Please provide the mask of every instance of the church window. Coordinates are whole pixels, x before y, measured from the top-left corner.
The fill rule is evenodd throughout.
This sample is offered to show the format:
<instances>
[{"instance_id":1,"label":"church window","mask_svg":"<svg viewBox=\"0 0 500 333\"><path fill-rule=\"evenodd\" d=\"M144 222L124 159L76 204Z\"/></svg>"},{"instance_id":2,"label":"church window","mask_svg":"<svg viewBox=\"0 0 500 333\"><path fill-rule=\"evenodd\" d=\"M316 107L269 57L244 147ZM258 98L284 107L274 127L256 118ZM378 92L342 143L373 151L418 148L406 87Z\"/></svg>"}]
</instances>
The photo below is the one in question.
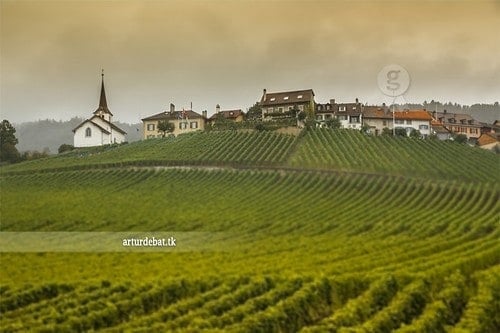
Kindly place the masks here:
<instances>
[{"instance_id":1,"label":"church window","mask_svg":"<svg viewBox=\"0 0 500 333\"><path fill-rule=\"evenodd\" d=\"M90 137L92 136L91 129L90 127L87 127L85 131L85 137Z\"/></svg>"}]
</instances>

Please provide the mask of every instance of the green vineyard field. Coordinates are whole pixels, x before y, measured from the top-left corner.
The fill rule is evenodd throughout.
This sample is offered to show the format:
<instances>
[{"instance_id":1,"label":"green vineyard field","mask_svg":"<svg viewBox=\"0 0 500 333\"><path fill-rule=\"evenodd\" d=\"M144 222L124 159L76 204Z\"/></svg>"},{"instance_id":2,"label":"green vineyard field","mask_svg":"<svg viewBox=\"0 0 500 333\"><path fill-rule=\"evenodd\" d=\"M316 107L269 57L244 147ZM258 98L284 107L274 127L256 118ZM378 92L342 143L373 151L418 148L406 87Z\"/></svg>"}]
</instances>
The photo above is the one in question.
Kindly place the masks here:
<instances>
[{"instance_id":1,"label":"green vineyard field","mask_svg":"<svg viewBox=\"0 0 500 333\"><path fill-rule=\"evenodd\" d=\"M174 252L8 252L0 253L0 332L450 332L500 332L500 178L500 156L454 143L369 137L350 131L315 130L292 136L266 132L214 132L189 135L175 139L154 140L120 146L76 151L64 155L1 168L1 232L54 232L189 232L222 233L213 249Z\"/></svg>"}]
</instances>

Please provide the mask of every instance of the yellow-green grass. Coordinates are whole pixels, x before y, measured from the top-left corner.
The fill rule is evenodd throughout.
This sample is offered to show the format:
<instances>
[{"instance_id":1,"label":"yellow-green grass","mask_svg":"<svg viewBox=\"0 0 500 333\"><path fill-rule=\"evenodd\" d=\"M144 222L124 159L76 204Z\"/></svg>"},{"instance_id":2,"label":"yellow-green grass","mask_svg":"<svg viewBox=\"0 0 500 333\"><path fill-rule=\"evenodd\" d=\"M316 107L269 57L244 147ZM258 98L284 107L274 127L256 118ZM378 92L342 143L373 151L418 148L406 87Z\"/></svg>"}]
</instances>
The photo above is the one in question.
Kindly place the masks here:
<instances>
[{"instance_id":1,"label":"yellow-green grass","mask_svg":"<svg viewBox=\"0 0 500 333\"><path fill-rule=\"evenodd\" d=\"M443 164L448 173L430 170L433 160L412 165L400 160L394 168L383 155L373 154L355 159L337 160L337 152L349 148L322 146L312 149L311 143L320 136L353 142L366 139L361 133L319 131L303 133L299 138L289 137L275 147L282 155L274 160L258 157L234 158L242 168L212 168L224 158L200 160L196 155L182 168L141 161L139 154L133 167L119 167L127 148L134 155L140 150L132 144L111 149L104 168L82 168L77 156L59 157L67 161L60 165L57 158L4 168L0 177L1 199L1 232L34 231L183 232L223 232L218 249L181 252L127 253L0 253L0 332L27 331L64 332L99 330L111 332L133 331L230 332L314 332L337 331L352 332L423 331L488 332L498 330L500 262L499 187L494 171L499 156L450 143L375 140L370 149L396 149L400 157L418 147L434 156L441 147L448 147L457 161L463 153L478 160L466 165L480 169L477 175L450 164ZM156 140L139 144L147 155L149 145L170 146L171 142ZM245 141L254 138L255 133L245 133ZM356 149L361 153L367 146L361 143ZM272 134L272 140L282 140L278 134ZM226 132L233 140L237 132Z\"/></svg>"}]
</instances>

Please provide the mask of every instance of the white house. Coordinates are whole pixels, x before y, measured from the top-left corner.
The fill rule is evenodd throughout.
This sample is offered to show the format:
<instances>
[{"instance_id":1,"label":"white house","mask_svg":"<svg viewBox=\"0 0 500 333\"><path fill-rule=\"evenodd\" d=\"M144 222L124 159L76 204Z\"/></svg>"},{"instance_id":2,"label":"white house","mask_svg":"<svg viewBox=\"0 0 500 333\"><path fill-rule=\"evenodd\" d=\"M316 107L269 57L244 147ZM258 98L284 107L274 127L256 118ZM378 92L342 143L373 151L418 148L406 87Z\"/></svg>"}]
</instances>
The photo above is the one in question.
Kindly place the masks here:
<instances>
[{"instance_id":1,"label":"white house","mask_svg":"<svg viewBox=\"0 0 500 333\"><path fill-rule=\"evenodd\" d=\"M324 126L325 122L335 117L339 120L341 128L344 128L361 130L363 122L363 105L359 101L357 97L354 103L336 103L335 99L331 99L330 103L322 104L316 104L316 121L321 125L319 126Z\"/></svg>"},{"instance_id":2,"label":"white house","mask_svg":"<svg viewBox=\"0 0 500 333\"><path fill-rule=\"evenodd\" d=\"M112 123L112 117L113 115L108 108L106 98L103 79L104 74L102 74L101 91L99 105L98 109L94 112L92 117L84 121L75 128L73 129L74 135L74 147L81 147L100 146L115 143L121 143L125 141L126 132L121 129Z\"/></svg>"},{"instance_id":3,"label":"white house","mask_svg":"<svg viewBox=\"0 0 500 333\"><path fill-rule=\"evenodd\" d=\"M396 111L394 116L395 120L395 128L404 128L409 136L412 130L418 130L423 138L428 137L432 132L431 125L432 117L429 112L424 109L422 110L412 110Z\"/></svg>"}]
</instances>

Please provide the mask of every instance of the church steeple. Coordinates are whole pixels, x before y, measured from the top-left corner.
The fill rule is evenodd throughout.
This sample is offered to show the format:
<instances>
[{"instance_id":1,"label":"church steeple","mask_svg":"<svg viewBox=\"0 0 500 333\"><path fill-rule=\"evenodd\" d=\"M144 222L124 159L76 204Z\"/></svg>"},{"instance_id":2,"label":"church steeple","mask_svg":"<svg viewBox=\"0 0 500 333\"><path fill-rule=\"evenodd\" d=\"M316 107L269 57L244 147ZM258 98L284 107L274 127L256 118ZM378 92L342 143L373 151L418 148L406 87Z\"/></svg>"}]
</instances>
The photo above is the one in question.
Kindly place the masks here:
<instances>
[{"instance_id":1,"label":"church steeple","mask_svg":"<svg viewBox=\"0 0 500 333\"><path fill-rule=\"evenodd\" d=\"M105 91L104 82L104 70L102 70L101 75L101 89L99 103L98 109L94 112L94 114L110 122L111 122L111 117L113 116L109 109L108 109Z\"/></svg>"},{"instance_id":2,"label":"church steeple","mask_svg":"<svg viewBox=\"0 0 500 333\"><path fill-rule=\"evenodd\" d=\"M104 70L102 70L101 77L101 91L100 95L99 108L107 109L107 104L105 92L104 83Z\"/></svg>"}]
</instances>

